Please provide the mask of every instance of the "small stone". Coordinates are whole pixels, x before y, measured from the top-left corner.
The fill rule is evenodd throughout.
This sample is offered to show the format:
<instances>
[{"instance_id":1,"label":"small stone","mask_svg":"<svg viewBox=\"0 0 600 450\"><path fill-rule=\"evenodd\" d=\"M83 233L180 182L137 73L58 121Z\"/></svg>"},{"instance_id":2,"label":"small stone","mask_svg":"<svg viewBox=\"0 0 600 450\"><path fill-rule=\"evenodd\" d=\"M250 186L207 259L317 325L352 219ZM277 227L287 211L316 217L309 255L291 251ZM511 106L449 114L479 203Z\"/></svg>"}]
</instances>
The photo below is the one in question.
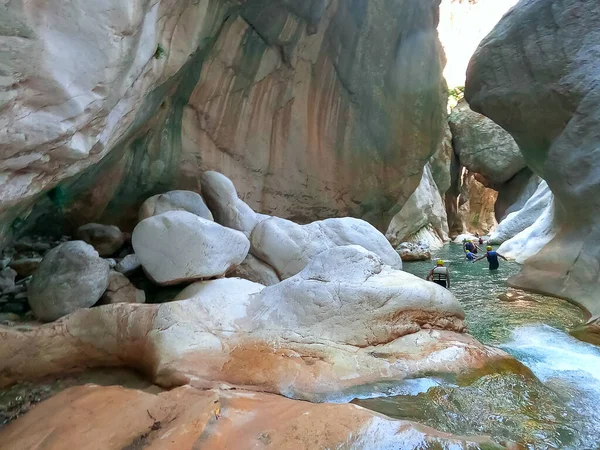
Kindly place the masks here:
<instances>
[{"instance_id":1,"label":"small stone","mask_svg":"<svg viewBox=\"0 0 600 450\"><path fill-rule=\"evenodd\" d=\"M17 300L26 300L28 297L28 295L26 291L22 292L21 292L15 295L14 299Z\"/></svg>"},{"instance_id":2,"label":"small stone","mask_svg":"<svg viewBox=\"0 0 600 450\"><path fill-rule=\"evenodd\" d=\"M16 285L12 287L3 291L4 296L5 295L11 295L9 294L15 295L20 293L26 291L27 287L23 284L14 284Z\"/></svg>"},{"instance_id":3,"label":"small stone","mask_svg":"<svg viewBox=\"0 0 600 450\"><path fill-rule=\"evenodd\" d=\"M42 261L42 257L35 257L31 258L22 258L11 261L10 266L12 268L17 272L20 277L26 277L32 275L38 268Z\"/></svg>"},{"instance_id":4,"label":"small stone","mask_svg":"<svg viewBox=\"0 0 600 450\"><path fill-rule=\"evenodd\" d=\"M0 291L3 292L14 287L15 285L15 279L18 273L14 269L10 268L4 268L0 273Z\"/></svg>"},{"instance_id":5,"label":"small stone","mask_svg":"<svg viewBox=\"0 0 600 450\"><path fill-rule=\"evenodd\" d=\"M98 303L98 305L103 305L121 303L145 303L146 300L144 291L137 289L123 274L113 271L111 271L109 275L109 283L106 291Z\"/></svg>"},{"instance_id":6,"label":"small stone","mask_svg":"<svg viewBox=\"0 0 600 450\"><path fill-rule=\"evenodd\" d=\"M116 265L115 270L121 274L128 275L132 273L141 268L141 263L138 258L136 254L131 254L126 256Z\"/></svg>"},{"instance_id":7,"label":"small stone","mask_svg":"<svg viewBox=\"0 0 600 450\"><path fill-rule=\"evenodd\" d=\"M11 322L18 321L20 320L20 316L16 314L12 313L0 313L0 322Z\"/></svg>"},{"instance_id":8,"label":"small stone","mask_svg":"<svg viewBox=\"0 0 600 450\"><path fill-rule=\"evenodd\" d=\"M110 268L112 269L117 265L117 261L115 259L111 258L104 258L109 264Z\"/></svg>"},{"instance_id":9,"label":"small stone","mask_svg":"<svg viewBox=\"0 0 600 450\"><path fill-rule=\"evenodd\" d=\"M18 285L21 285L28 286L28 285L32 278L32 276L28 276L19 280L14 284Z\"/></svg>"},{"instance_id":10,"label":"small stone","mask_svg":"<svg viewBox=\"0 0 600 450\"><path fill-rule=\"evenodd\" d=\"M77 229L77 237L82 240L93 246L100 256L110 256L116 253L123 245L125 241L125 237L118 227L99 224L91 223L82 226Z\"/></svg>"},{"instance_id":11,"label":"small stone","mask_svg":"<svg viewBox=\"0 0 600 450\"><path fill-rule=\"evenodd\" d=\"M5 258L0 259L0 270L4 270L5 268L9 266L11 260L12 259L7 257Z\"/></svg>"},{"instance_id":12,"label":"small stone","mask_svg":"<svg viewBox=\"0 0 600 450\"><path fill-rule=\"evenodd\" d=\"M14 248L19 252L24 252L31 251L39 253L44 253L51 249L51 243L42 241L39 238L35 239L32 237L24 237L19 240L15 243Z\"/></svg>"},{"instance_id":13,"label":"small stone","mask_svg":"<svg viewBox=\"0 0 600 450\"><path fill-rule=\"evenodd\" d=\"M16 302L13 300L8 303L3 305L1 309L3 313L4 312L12 313L22 315L26 313L30 308L27 302Z\"/></svg>"}]
</instances>

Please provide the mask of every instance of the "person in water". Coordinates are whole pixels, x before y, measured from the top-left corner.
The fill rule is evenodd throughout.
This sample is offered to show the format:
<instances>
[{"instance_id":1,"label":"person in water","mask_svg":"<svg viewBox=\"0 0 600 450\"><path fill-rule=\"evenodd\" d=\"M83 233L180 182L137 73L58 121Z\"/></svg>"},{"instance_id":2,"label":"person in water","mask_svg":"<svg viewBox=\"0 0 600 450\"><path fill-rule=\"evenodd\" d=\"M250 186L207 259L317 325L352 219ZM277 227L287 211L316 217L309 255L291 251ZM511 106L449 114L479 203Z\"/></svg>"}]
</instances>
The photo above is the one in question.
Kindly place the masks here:
<instances>
[{"instance_id":1,"label":"person in water","mask_svg":"<svg viewBox=\"0 0 600 450\"><path fill-rule=\"evenodd\" d=\"M463 248L466 251L464 252L468 251L474 254L478 254L478 250L480 250L478 246L471 241L473 240L468 240L464 243Z\"/></svg>"},{"instance_id":2,"label":"person in water","mask_svg":"<svg viewBox=\"0 0 600 450\"><path fill-rule=\"evenodd\" d=\"M427 281L432 281L437 284L446 288L449 289L450 285L450 278L449 271L445 264L443 260L438 260L436 266L432 269L430 271L426 278Z\"/></svg>"},{"instance_id":3,"label":"person in water","mask_svg":"<svg viewBox=\"0 0 600 450\"><path fill-rule=\"evenodd\" d=\"M475 262L479 261L485 258L487 258L489 265L489 270L497 270L499 267L499 257L507 261L505 257L493 250L492 246L487 246L487 251L484 255L479 258L475 260Z\"/></svg>"},{"instance_id":4,"label":"person in water","mask_svg":"<svg viewBox=\"0 0 600 450\"><path fill-rule=\"evenodd\" d=\"M475 254L465 249L465 255L467 260L473 262L474 262L476 258Z\"/></svg>"}]
</instances>

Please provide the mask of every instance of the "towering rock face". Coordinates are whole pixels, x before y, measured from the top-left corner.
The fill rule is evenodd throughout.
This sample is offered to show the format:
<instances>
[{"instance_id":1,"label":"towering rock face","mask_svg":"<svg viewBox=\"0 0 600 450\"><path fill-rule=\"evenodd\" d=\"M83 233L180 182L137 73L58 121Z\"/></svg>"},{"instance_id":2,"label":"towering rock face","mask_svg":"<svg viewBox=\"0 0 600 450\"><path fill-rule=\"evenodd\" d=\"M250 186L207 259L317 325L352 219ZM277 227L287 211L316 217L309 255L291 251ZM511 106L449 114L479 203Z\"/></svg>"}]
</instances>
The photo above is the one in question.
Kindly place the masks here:
<instances>
[{"instance_id":1,"label":"towering rock face","mask_svg":"<svg viewBox=\"0 0 600 450\"><path fill-rule=\"evenodd\" d=\"M5 6L0 38L11 55L3 82L7 87L1 96L0 135L1 200L5 227L14 229L27 218L29 206L37 200L36 216L55 207L73 223L118 219L130 226L143 198L172 188L199 189L198 173L214 168L233 178L243 197L254 209L302 221L336 215L358 215L380 226L391 218L390 208L408 198L419 183L422 167L435 150L443 132L445 92L442 76L443 58L436 32L439 0L307 1L162 0L155 2L142 1L126 6L107 0L99 2L72 1L62 6L40 2ZM53 187L48 196L39 196Z\"/></svg>"},{"instance_id":2,"label":"towering rock face","mask_svg":"<svg viewBox=\"0 0 600 450\"><path fill-rule=\"evenodd\" d=\"M510 132L518 143L529 166L547 182L554 195L554 220L558 230L556 237L535 256L527 260L521 273L510 281L514 285L568 298L580 302L595 314L600 313L600 303L597 296L600 280L600 200L597 194L600 184L600 138L599 134L600 108L600 92L597 81L599 74L597 62L600 55L600 8L595 0L524 0L503 18L492 33L481 43L471 62L466 87L466 97L473 109L486 115Z\"/></svg>"}]
</instances>

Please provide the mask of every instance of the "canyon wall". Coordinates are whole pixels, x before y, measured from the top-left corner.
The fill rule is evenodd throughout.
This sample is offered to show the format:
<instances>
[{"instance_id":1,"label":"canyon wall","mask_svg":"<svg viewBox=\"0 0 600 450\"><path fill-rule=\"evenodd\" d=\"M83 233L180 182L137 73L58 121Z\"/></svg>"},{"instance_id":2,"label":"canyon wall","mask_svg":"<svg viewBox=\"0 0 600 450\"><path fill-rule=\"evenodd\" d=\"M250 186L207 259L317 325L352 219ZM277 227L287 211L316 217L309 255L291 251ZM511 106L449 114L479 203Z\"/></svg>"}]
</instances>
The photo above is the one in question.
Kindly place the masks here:
<instances>
[{"instance_id":1,"label":"canyon wall","mask_svg":"<svg viewBox=\"0 0 600 450\"><path fill-rule=\"evenodd\" d=\"M231 177L243 197L254 209L302 222L330 216L359 216L383 228L420 183L423 167L439 145L445 120L446 91L442 75L444 60L437 34L439 0L270 1L186 0L139 1L128 5L108 0L97 2L76 1L60 6L39 1L6 4L0 26L0 39L10 56L0 100L0 171L0 187L2 236L21 232L34 223L69 228L90 221L113 222L127 229L134 223L140 203L148 196L174 188L198 190L200 172L215 169Z\"/></svg>"},{"instance_id":2,"label":"canyon wall","mask_svg":"<svg viewBox=\"0 0 600 450\"><path fill-rule=\"evenodd\" d=\"M600 313L600 303L597 297L600 279L600 198L597 194L600 187L600 160L596 157L599 153L600 91L598 87L598 62L600 55L600 11L595 0L522 0L517 7L508 13L480 45L471 62L467 76L466 97L473 109L489 117L512 134L522 151L528 166L547 182L555 197L551 217L555 226L540 227L556 232L556 236L538 253L527 260L520 274L510 280L512 285L571 299L582 304L594 314Z\"/></svg>"}]
</instances>

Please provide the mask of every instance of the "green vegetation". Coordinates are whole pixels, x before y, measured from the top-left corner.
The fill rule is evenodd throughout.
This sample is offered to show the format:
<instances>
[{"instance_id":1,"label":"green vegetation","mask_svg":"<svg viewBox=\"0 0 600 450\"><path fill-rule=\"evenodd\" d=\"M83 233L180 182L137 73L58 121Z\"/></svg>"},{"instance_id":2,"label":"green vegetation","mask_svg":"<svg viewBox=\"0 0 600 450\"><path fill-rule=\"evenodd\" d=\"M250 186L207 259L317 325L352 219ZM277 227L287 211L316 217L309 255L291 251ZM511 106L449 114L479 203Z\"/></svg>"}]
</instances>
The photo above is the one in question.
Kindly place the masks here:
<instances>
[{"instance_id":1,"label":"green vegetation","mask_svg":"<svg viewBox=\"0 0 600 450\"><path fill-rule=\"evenodd\" d=\"M457 86L457 87L450 89L449 89L448 93L449 97L448 102L448 106L450 110L454 108L459 102L461 100L464 98L464 94L465 88L464 86Z\"/></svg>"},{"instance_id":2,"label":"green vegetation","mask_svg":"<svg viewBox=\"0 0 600 450\"><path fill-rule=\"evenodd\" d=\"M160 59L164 56L165 52L165 51L161 44L159 43L153 56L156 59Z\"/></svg>"}]
</instances>

